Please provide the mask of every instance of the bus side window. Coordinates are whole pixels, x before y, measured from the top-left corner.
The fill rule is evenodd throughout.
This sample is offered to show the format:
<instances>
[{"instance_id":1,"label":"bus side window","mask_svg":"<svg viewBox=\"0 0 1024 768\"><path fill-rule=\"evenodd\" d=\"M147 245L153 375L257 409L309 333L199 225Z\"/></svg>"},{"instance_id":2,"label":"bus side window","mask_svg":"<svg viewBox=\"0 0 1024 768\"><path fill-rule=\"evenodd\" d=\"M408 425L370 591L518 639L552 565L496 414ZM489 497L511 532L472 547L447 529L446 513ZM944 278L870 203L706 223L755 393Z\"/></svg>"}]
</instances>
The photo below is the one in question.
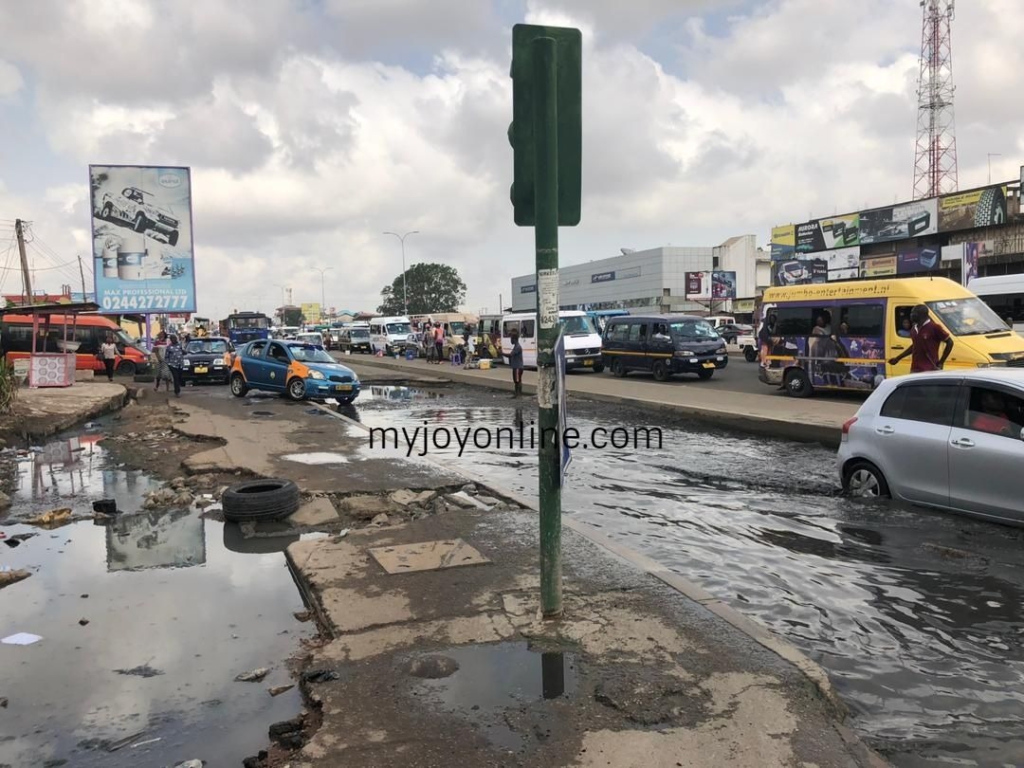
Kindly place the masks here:
<instances>
[{"instance_id":1,"label":"bus side window","mask_svg":"<svg viewBox=\"0 0 1024 768\"><path fill-rule=\"evenodd\" d=\"M905 338L910 338L911 334L910 327L912 306L897 306L894 314L895 322L895 330L898 336Z\"/></svg>"},{"instance_id":2,"label":"bus side window","mask_svg":"<svg viewBox=\"0 0 1024 768\"><path fill-rule=\"evenodd\" d=\"M833 327L833 332L843 336L866 337L883 337L885 308L883 304L857 304L842 307L840 311L840 321L838 325Z\"/></svg>"},{"instance_id":3,"label":"bus side window","mask_svg":"<svg viewBox=\"0 0 1024 768\"><path fill-rule=\"evenodd\" d=\"M785 337L806 337L811 335L814 327L816 315L821 311L808 306L781 306L774 310L776 317L776 330L775 335Z\"/></svg>"},{"instance_id":4,"label":"bus side window","mask_svg":"<svg viewBox=\"0 0 1024 768\"><path fill-rule=\"evenodd\" d=\"M504 322L502 335L507 338L511 336L512 332L514 331L518 332L520 328L520 321L516 320L517 321L508 321Z\"/></svg>"},{"instance_id":5,"label":"bus side window","mask_svg":"<svg viewBox=\"0 0 1024 768\"><path fill-rule=\"evenodd\" d=\"M522 327L521 336L524 338L534 338L534 323L535 321L531 319L522 321Z\"/></svg>"}]
</instances>

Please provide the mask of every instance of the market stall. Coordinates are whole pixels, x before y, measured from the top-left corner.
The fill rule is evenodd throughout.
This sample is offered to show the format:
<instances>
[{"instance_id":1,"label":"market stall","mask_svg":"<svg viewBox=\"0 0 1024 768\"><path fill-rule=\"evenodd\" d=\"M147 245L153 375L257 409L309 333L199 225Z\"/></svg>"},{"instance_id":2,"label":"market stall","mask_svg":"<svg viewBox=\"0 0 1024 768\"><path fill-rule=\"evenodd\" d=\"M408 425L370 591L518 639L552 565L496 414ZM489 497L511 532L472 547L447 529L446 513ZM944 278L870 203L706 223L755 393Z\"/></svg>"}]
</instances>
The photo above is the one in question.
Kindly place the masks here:
<instances>
[{"instance_id":1,"label":"market stall","mask_svg":"<svg viewBox=\"0 0 1024 768\"><path fill-rule=\"evenodd\" d=\"M78 314L97 311L100 307L92 302L72 303L50 303L7 308L0 313L0 319L5 315L30 315L32 319L32 335L31 350L28 361L28 383L31 388L54 387L68 387L74 384L77 358L76 354L79 344L75 339Z\"/></svg>"}]
</instances>

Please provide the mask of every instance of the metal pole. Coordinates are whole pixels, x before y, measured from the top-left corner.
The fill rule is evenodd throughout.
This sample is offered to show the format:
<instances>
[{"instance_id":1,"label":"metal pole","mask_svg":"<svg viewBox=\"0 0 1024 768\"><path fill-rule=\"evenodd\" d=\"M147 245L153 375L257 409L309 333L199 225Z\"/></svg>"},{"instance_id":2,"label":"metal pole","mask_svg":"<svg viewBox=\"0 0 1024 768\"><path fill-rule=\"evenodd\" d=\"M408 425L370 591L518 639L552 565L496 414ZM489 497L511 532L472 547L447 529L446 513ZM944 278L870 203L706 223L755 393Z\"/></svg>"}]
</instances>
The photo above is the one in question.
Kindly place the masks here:
<instances>
[{"instance_id":1,"label":"metal pole","mask_svg":"<svg viewBox=\"0 0 1024 768\"><path fill-rule=\"evenodd\" d=\"M404 311L403 313L407 318L408 314L407 278L404 245L405 236L400 237L402 259L403 279L403 305Z\"/></svg>"},{"instance_id":2,"label":"metal pole","mask_svg":"<svg viewBox=\"0 0 1024 768\"><path fill-rule=\"evenodd\" d=\"M561 545L560 448L558 442L558 411L555 348L559 335L558 312L559 307L558 256L558 171L556 45L555 39L542 37L532 41L535 89L533 95L535 147L535 229L538 319L538 375L537 394L541 435L539 450L541 604L543 618L556 618L562 615Z\"/></svg>"},{"instance_id":3,"label":"metal pole","mask_svg":"<svg viewBox=\"0 0 1024 768\"><path fill-rule=\"evenodd\" d=\"M15 224L15 228L21 264L25 294L25 304L31 304L34 302L30 274L25 247L23 223L21 219L16 219Z\"/></svg>"}]
</instances>

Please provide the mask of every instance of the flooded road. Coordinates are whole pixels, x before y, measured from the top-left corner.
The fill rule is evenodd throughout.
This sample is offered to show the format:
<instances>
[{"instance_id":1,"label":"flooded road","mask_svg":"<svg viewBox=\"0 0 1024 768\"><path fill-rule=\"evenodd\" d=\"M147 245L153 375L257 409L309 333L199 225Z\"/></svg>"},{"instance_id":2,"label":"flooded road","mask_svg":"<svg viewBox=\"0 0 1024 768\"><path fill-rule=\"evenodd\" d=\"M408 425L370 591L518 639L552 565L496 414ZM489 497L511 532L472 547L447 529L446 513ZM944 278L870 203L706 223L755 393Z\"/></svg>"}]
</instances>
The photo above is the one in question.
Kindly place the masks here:
<instances>
[{"instance_id":1,"label":"flooded road","mask_svg":"<svg viewBox=\"0 0 1024 768\"><path fill-rule=\"evenodd\" d=\"M95 433L74 440L56 442L17 461L13 513L18 515L69 506L76 516L91 514L94 499L113 498L125 513L106 526L87 520L52 530L17 524L0 524L8 540L21 534L34 534L13 548L0 541L0 565L31 570L31 578L0 591L0 638L25 631L43 638L30 645L0 645L0 696L9 700L0 717L0 766L159 767L198 757L211 766L234 766L266 745L269 724L295 716L303 706L297 688L272 698L267 688L292 682L283 662L313 630L291 615L304 607L279 550L267 552L267 539L257 543L264 553L250 552L236 527L204 518L195 510L138 513L145 493L157 486L143 474L112 466ZM273 668L261 683L234 682L234 676L258 667Z\"/></svg>"},{"instance_id":2,"label":"flooded road","mask_svg":"<svg viewBox=\"0 0 1024 768\"><path fill-rule=\"evenodd\" d=\"M665 415L574 401L568 421L585 436L595 425L662 426L662 447L575 450L563 495L563 509L673 569L792 641L825 668L854 715L853 725L898 765L1019 765L1024 759L1024 531L885 503L867 503L839 498L832 450L699 428ZM482 391L425 393L403 388L370 387L355 408L342 410L370 427L495 428L536 421L535 405L526 399L519 409L507 394ZM431 457L470 472L482 481L536 496L536 451L532 450L477 450L470 444L461 456L454 440L451 448L431 450Z\"/></svg>"}]
</instances>

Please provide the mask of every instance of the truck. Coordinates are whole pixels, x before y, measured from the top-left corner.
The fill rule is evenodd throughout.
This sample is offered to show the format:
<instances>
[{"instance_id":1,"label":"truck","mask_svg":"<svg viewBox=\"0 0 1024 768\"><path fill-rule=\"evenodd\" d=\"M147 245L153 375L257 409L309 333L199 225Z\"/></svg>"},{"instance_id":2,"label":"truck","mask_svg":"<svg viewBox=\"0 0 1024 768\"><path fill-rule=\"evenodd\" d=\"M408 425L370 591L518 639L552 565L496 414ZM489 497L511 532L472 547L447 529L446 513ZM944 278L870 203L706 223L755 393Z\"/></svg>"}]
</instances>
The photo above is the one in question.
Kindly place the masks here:
<instances>
[{"instance_id":1,"label":"truck","mask_svg":"<svg viewBox=\"0 0 1024 768\"><path fill-rule=\"evenodd\" d=\"M123 226L132 228L135 232L157 236L173 247L177 244L179 237L179 220L167 209L157 204L152 193L135 187L126 187L119 193L105 193L100 202L100 209L95 213L98 218Z\"/></svg>"}]
</instances>

